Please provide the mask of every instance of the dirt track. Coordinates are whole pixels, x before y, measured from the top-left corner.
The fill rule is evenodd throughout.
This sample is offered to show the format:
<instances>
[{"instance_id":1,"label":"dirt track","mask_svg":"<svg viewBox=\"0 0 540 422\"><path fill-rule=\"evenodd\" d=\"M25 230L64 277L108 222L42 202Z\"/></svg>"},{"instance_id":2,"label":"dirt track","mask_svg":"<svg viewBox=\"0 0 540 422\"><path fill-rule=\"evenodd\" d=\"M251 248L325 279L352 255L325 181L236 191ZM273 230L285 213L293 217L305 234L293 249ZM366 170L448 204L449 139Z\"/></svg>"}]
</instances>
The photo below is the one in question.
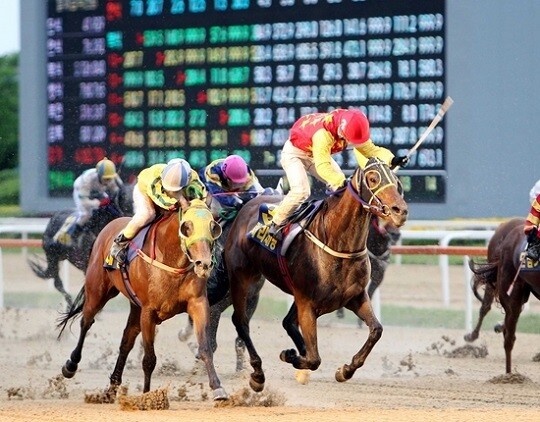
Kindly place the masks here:
<instances>
[{"instance_id":1,"label":"dirt track","mask_svg":"<svg viewBox=\"0 0 540 422\"><path fill-rule=\"evenodd\" d=\"M59 342L53 325L59 313L49 309L7 309L0 314L0 421L46 421L93 422L99 418L114 421L222 420L249 421L373 420L382 421L455 421L540 420L540 363L531 360L540 350L539 335L519 334L514 351L514 369L523 376L523 383L502 383L504 356L501 336L484 329L474 349L464 349L463 330L433 329L416 329L385 326L384 334L365 364L348 383L339 384L334 379L334 371L349 360L363 342L368 332L332 319L319 323L319 341L322 363L307 385L299 385L294 378L294 369L278 360L279 351L292 345L282 329L280 321L255 319L252 324L252 332L266 371L266 393L280 406L215 408L214 403L204 398L210 394L205 373L195 366L195 361L186 344L178 341L176 332L185 324L185 314L165 323L159 329L156 344L157 363L152 388L169 388L170 410L125 412L116 404L84 404L85 392L97 392L107 386L127 313L103 311L89 333L78 372L72 380L56 379L62 366L75 345L78 325ZM229 318L224 318L218 334L219 348L215 356L216 367L226 390L232 395L248 386L248 372L237 374L234 368L234 330ZM423 278L437 276L437 270L425 268L419 276L418 268L404 267L389 273L386 282L394 287L383 292L383 300L407 301L411 283L427 283ZM11 260L8 266L4 257L4 267L19 284L6 281L6 290L48 288L23 269L18 259ZM131 394L140 394L142 378L140 348L138 344L131 355L124 378ZM452 275L455 300L459 301L462 276L459 269ZM474 358L470 352L488 350L487 357ZM265 288L265 295L284 297L272 288ZM463 357L451 358L446 355L454 353ZM422 300L423 294L416 293L417 299ZM79 288L74 282L72 290Z\"/></svg>"}]
</instances>

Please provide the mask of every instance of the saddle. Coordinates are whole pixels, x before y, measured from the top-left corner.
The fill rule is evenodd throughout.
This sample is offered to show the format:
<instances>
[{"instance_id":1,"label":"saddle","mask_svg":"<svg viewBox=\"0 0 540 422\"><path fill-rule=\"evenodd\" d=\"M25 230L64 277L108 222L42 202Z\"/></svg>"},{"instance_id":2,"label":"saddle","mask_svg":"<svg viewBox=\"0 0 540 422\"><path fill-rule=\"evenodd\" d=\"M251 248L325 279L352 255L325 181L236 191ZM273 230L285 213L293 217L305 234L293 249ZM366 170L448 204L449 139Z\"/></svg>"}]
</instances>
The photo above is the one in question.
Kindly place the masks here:
<instances>
[{"instance_id":1,"label":"saddle","mask_svg":"<svg viewBox=\"0 0 540 422\"><path fill-rule=\"evenodd\" d=\"M252 230L248 232L247 237L272 253L284 256L292 242L296 237L312 220L323 204L323 200L313 200L304 203L288 218L282 231L283 235L282 241L270 234L268 225L272 219L274 210L277 205L265 203L261 204L259 208L258 221Z\"/></svg>"}]
</instances>

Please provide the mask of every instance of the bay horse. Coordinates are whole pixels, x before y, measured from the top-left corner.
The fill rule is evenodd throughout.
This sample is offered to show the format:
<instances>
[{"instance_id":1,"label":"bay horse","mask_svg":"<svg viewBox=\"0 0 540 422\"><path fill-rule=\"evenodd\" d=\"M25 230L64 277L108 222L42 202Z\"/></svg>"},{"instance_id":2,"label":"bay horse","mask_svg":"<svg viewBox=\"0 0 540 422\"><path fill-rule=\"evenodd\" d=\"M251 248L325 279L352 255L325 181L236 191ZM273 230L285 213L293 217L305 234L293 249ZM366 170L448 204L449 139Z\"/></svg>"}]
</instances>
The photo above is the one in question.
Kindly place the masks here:
<instances>
[{"instance_id":1,"label":"bay horse","mask_svg":"<svg viewBox=\"0 0 540 422\"><path fill-rule=\"evenodd\" d=\"M512 370L511 354L516 338L515 333L518 320L523 306L528 300L531 293L540 301L540 273L539 269L522 268L523 259L522 254L526 244L526 237L523 231L523 224L518 224L509 230L505 237L499 241L498 250L498 256L496 260L485 263L470 261L470 267L474 274L474 285L485 285L487 289L492 289L494 295L502 306L505 314L502 330L504 338L504 343L506 366L506 373L510 374Z\"/></svg>"},{"instance_id":2,"label":"bay horse","mask_svg":"<svg viewBox=\"0 0 540 422\"><path fill-rule=\"evenodd\" d=\"M133 185L124 185L119 191L110 204L97 208L83 228L82 232L74 240L72 245L68 246L58 242L53 238L67 220L76 212L72 209L58 211L52 216L47 225L42 237L42 247L45 254L45 263L41 263L39 257L35 256L28 259L28 264L36 276L43 279L53 279L55 288L62 294L69 308L73 302L71 295L67 292L60 276L60 262L67 259L71 264L84 273L87 269L91 248L99 232L111 221L122 216L128 216L133 215L132 193Z\"/></svg>"},{"instance_id":3,"label":"bay horse","mask_svg":"<svg viewBox=\"0 0 540 422\"><path fill-rule=\"evenodd\" d=\"M478 339L480 331L484 318L491 309L492 304L495 299L495 289L490 283L481 283L482 277L473 277L471 285L472 290L476 298L482 303L479 312L479 318L475 327L471 332L464 335L464 340L468 342L472 342ZM494 263L499 260L500 250L502 243L507 235L516 227L524 227L525 218L517 217L500 224L496 229L488 244L487 251L487 262ZM502 328L501 324L497 324L494 328L495 332L501 332ZM479 291L480 285L483 285L484 289L483 296Z\"/></svg>"},{"instance_id":4,"label":"bay horse","mask_svg":"<svg viewBox=\"0 0 540 422\"><path fill-rule=\"evenodd\" d=\"M166 213L161 220L153 224L142 246L126 271L106 269L103 264L107 257L113 240L130 219L120 218L108 224L98 236L91 253L84 286L71 308L59 321L60 336L70 320L82 313L80 336L76 347L62 369L63 377L72 378L78 367L86 334L94 322L94 317L109 300L121 293L130 300L130 312L122 338L116 365L110 377L109 392L115 392L122 382L122 374L129 354L133 347L138 334L142 332L144 355L142 365L144 373L144 392L149 392L151 376L156 364L154 344L156 326L178 314L186 311L193 320L199 344L199 354L205 365L215 400L226 399L227 395L221 384L214 367L212 351L208 344L207 330L209 309L206 287L206 283L213 266L212 251L214 243L221 233L221 227L215 222L209 209L204 201L194 198L189 204L183 197L180 201L181 212Z\"/></svg>"},{"instance_id":5,"label":"bay horse","mask_svg":"<svg viewBox=\"0 0 540 422\"><path fill-rule=\"evenodd\" d=\"M370 352L382 335L383 328L374 314L366 288L370 277L370 267L366 246L370 216L375 213L401 227L407 221L408 207L402 196L399 181L387 165L378 159L371 158L364 169L357 167L347 184L339 193L323 199L320 209L303 230L293 241L285 257L281 257L263 248L246 236L258 224L259 206L264 203L278 203L279 199L269 196L255 198L244 206L233 223L226 243L224 257L229 280L234 310L232 320L239 336L245 343L253 370L250 376L250 386L255 391L262 391L265 383L262 361L255 348L249 333L249 320L246 310L249 289L262 276L285 292L294 296L294 304L283 323L299 352L293 349L281 351L280 359L299 369L317 370L321 362L317 344L317 317L345 307L353 312L369 326L368 338L358 353L354 355L350 364L345 364L336 371L335 378L340 382L350 379L358 368L362 366Z\"/></svg>"},{"instance_id":6,"label":"bay horse","mask_svg":"<svg viewBox=\"0 0 540 422\"><path fill-rule=\"evenodd\" d=\"M368 296L372 298L375 291L383 282L385 272L390 260L390 246L396 244L400 236L400 230L388 222L381 224L378 217L373 214L369 227L367 242L368 254L371 267L371 275L368 287ZM225 274L217 273L215 266L207 284L210 307L209 340L214 352L218 349L216 338L221 314L232 305L232 299L229 291L224 296L221 291L225 286L228 290L228 281ZM260 281L252 285L247 297L247 313L250 320L254 313L258 304L260 292L264 284L264 279L262 276ZM240 373L244 368L245 343L238 336L235 341L236 363L236 371ZM193 332L193 324L189 319L187 325L179 331L178 336L181 341L188 341ZM218 240L218 245L225 242L231 225L227 224L223 229L223 233ZM344 318L344 310L341 308L336 311L338 318ZM362 327L362 320L358 319L358 325Z\"/></svg>"}]
</instances>

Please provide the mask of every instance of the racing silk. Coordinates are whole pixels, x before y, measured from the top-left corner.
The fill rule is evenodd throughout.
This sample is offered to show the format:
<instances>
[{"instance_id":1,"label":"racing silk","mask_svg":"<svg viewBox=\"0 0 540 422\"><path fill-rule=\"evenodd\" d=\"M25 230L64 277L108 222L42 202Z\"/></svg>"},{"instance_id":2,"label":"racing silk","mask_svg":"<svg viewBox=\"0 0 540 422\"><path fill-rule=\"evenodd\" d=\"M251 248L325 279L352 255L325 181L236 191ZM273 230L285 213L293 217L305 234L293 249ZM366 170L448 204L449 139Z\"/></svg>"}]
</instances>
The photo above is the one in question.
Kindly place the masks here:
<instances>
[{"instance_id":1,"label":"racing silk","mask_svg":"<svg viewBox=\"0 0 540 422\"><path fill-rule=\"evenodd\" d=\"M236 193L242 193L243 200L249 200L253 198L258 194L264 190L254 172L248 167L249 172L247 181L244 185L231 187L228 184L228 180L222 170L223 163L225 159L216 159L207 166L199 171L200 179L206 187L210 195L217 200L222 207L235 207L238 205L242 205L243 201Z\"/></svg>"},{"instance_id":2,"label":"racing silk","mask_svg":"<svg viewBox=\"0 0 540 422\"><path fill-rule=\"evenodd\" d=\"M115 178L109 179L104 179L102 184L99 180L99 177L96 169L94 167L83 172L74 182L73 188L74 190L74 195L80 202L98 209L100 203L100 199L107 197L112 197L116 195L123 183L117 174Z\"/></svg>"},{"instance_id":3,"label":"racing silk","mask_svg":"<svg viewBox=\"0 0 540 422\"><path fill-rule=\"evenodd\" d=\"M539 228L540 222L540 194L538 194L533 202L529 213L526 220L524 230L525 234L527 234L534 228ZM536 234L540 239L540 231Z\"/></svg>"},{"instance_id":4,"label":"racing silk","mask_svg":"<svg viewBox=\"0 0 540 422\"><path fill-rule=\"evenodd\" d=\"M529 195L530 203L532 204L537 196L540 194L540 178L531 189L529 193Z\"/></svg>"},{"instance_id":5,"label":"racing silk","mask_svg":"<svg viewBox=\"0 0 540 422\"><path fill-rule=\"evenodd\" d=\"M161 173L167 164L156 164L143 170L139 174L137 184L138 189L149 197L159 208L168 209L177 204L178 200L168 195L162 186ZM205 200L207 194L206 189L204 185L200 180L196 172L192 170L190 183L180 191L181 195L188 200L196 198Z\"/></svg>"},{"instance_id":6,"label":"racing silk","mask_svg":"<svg viewBox=\"0 0 540 422\"><path fill-rule=\"evenodd\" d=\"M303 116L294 123L290 132L290 141L296 147L312 155L317 173L330 185L337 187L343 185L346 176L341 172L336 171L332 165L331 155L345 150L349 143L337 134L342 119L350 120L351 111L344 109L337 109L328 113L314 113ZM368 159L374 156L379 158L389 164L394 156L388 149L375 145L368 135L365 141L355 146L355 155L360 165L364 166Z\"/></svg>"}]
</instances>

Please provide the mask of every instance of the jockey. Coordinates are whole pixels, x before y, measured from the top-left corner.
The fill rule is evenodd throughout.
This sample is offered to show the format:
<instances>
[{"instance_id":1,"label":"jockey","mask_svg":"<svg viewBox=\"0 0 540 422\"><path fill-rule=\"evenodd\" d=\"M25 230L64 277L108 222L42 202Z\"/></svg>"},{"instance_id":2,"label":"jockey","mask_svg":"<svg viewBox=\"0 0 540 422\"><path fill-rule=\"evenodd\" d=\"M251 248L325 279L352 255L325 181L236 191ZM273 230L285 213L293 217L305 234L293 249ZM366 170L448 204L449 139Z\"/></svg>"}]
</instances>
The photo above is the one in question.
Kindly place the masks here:
<instances>
[{"instance_id":1,"label":"jockey","mask_svg":"<svg viewBox=\"0 0 540 422\"><path fill-rule=\"evenodd\" d=\"M133 198L135 214L127 225L114 240L109 254L118 260L118 264L124 264L126 257L126 250L129 243L135 236L141 228L155 220L157 210L162 211L170 211L178 209L178 198L183 197L189 201L195 198L205 199L207 194L205 186L201 182L197 174L186 160L177 158L171 160L166 164L156 164L141 171L138 176L137 183L133 191Z\"/></svg>"},{"instance_id":2,"label":"jockey","mask_svg":"<svg viewBox=\"0 0 540 422\"><path fill-rule=\"evenodd\" d=\"M204 168L199 171L200 180L205 184L212 199L211 209L215 217L219 216L224 217L228 215L241 208L245 201L249 200L261 193L263 189L256 175L248 166L242 157L235 155L231 155L223 159L217 159Z\"/></svg>"},{"instance_id":3,"label":"jockey","mask_svg":"<svg viewBox=\"0 0 540 422\"><path fill-rule=\"evenodd\" d=\"M530 211L525 222L524 228L524 232L527 236L528 246L526 254L529 259L535 262L540 259L540 232L539 228L540 222L540 194L539 192L534 200L533 200Z\"/></svg>"},{"instance_id":4,"label":"jockey","mask_svg":"<svg viewBox=\"0 0 540 422\"><path fill-rule=\"evenodd\" d=\"M91 217L94 210L111 202L110 198L116 196L123 184L116 171L115 165L111 160L104 158L96 164L95 168L92 168L85 171L75 180L73 187L73 197L76 208L76 221L69 227L65 233L59 233L54 237L67 246L71 246L74 240L80 233L85 225Z\"/></svg>"},{"instance_id":5,"label":"jockey","mask_svg":"<svg viewBox=\"0 0 540 422\"><path fill-rule=\"evenodd\" d=\"M275 236L279 231L286 220L311 194L307 172L327 185L330 190L335 191L346 185L346 179L338 164L330 155L343 151L350 143L354 147L356 156L360 164L365 164L370 157L378 157L392 167L407 165L408 157L395 157L388 149L376 146L370 138L369 123L367 117L359 110L338 109L327 113L314 113L301 117L293 124L289 138L284 145L281 156L281 164L290 183L290 191L274 211L273 219L270 225L269 233Z\"/></svg>"}]
</instances>

